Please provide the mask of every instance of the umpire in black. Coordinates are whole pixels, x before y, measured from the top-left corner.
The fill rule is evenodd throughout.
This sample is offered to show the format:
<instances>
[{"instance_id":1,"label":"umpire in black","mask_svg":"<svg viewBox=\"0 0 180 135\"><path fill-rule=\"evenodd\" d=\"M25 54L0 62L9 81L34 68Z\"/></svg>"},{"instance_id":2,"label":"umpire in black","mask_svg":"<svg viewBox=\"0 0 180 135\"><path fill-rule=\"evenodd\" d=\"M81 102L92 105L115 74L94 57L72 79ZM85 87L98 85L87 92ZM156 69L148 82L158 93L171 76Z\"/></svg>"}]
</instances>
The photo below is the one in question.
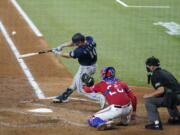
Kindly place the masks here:
<instances>
[{"instance_id":1,"label":"umpire in black","mask_svg":"<svg viewBox=\"0 0 180 135\"><path fill-rule=\"evenodd\" d=\"M147 111L148 115L148 117L151 123L145 126L146 129L160 130L164 129L163 128L159 114L158 109L160 107L167 107L170 118L169 116L168 123L171 124L180 124L180 114L177 108L177 105L180 105L180 85L174 76L169 72L165 70L160 68L160 63L159 59L152 56L147 59L146 62L145 62L148 74L149 82L151 82L152 86L154 87L155 91L149 94L145 94L144 97L145 103L145 107Z\"/></svg>"}]
</instances>

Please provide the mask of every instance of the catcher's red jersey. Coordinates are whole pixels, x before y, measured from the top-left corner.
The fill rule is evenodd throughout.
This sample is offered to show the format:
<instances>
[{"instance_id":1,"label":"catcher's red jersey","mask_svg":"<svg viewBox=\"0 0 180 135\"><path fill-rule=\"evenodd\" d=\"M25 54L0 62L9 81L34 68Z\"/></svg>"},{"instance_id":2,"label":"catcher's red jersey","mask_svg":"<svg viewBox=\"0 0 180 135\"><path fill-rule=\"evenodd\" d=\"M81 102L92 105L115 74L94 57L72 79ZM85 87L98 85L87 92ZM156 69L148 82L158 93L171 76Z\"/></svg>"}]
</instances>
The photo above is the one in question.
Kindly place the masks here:
<instances>
[{"instance_id":1,"label":"catcher's red jersey","mask_svg":"<svg viewBox=\"0 0 180 135\"><path fill-rule=\"evenodd\" d=\"M130 90L127 85L127 84L119 80L118 80L113 83L109 83L105 81L102 81L96 84L92 87L86 87L84 88L86 92L90 92L94 91L95 92L99 92L103 94L106 98L108 103L109 103L109 105L113 104L120 105L120 106L127 105L130 101L131 100L129 96L128 97L128 92L129 94Z\"/></svg>"}]
</instances>

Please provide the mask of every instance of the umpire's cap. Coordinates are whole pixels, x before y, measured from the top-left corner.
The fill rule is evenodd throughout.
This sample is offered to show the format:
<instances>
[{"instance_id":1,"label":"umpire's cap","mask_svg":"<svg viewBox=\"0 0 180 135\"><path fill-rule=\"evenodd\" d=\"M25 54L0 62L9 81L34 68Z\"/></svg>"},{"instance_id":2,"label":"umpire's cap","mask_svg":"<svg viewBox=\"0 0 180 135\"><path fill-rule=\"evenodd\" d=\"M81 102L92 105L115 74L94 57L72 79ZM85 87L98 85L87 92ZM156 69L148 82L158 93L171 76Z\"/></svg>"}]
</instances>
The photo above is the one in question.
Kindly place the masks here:
<instances>
[{"instance_id":1,"label":"umpire's cap","mask_svg":"<svg viewBox=\"0 0 180 135\"><path fill-rule=\"evenodd\" d=\"M80 42L84 42L85 40L85 36L84 35L80 33L77 33L73 35L72 38L72 43L76 44L76 43Z\"/></svg>"},{"instance_id":2,"label":"umpire's cap","mask_svg":"<svg viewBox=\"0 0 180 135\"><path fill-rule=\"evenodd\" d=\"M158 58L156 58L154 56L147 58L147 59L145 63L147 66L160 66L160 62Z\"/></svg>"}]
</instances>

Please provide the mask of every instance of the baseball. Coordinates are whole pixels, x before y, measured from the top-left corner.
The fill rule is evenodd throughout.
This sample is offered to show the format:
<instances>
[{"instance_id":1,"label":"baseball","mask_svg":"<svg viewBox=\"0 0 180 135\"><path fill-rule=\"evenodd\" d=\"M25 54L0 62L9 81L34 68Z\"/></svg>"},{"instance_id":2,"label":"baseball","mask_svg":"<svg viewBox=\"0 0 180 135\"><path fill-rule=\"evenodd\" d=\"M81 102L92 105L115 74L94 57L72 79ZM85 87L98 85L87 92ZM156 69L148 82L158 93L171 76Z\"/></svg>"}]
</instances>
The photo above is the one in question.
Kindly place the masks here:
<instances>
[{"instance_id":1,"label":"baseball","mask_svg":"<svg viewBox=\"0 0 180 135\"><path fill-rule=\"evenodd\" d=\"M15 35L16 33L16 31L12 31L12 35Z\"/></svg>"}]
</instances>

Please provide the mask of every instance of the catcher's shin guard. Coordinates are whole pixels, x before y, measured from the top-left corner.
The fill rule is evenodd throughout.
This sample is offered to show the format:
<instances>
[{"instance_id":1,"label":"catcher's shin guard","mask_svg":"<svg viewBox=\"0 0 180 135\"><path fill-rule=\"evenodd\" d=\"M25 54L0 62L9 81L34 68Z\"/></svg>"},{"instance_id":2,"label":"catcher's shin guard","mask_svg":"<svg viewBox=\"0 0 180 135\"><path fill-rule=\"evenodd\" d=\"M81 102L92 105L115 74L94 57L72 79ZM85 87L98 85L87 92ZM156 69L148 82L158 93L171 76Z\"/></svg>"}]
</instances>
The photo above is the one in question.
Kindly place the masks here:
<instances>
[{"instance_id":1,"label":"catcher's shin guard","mask_svg":"<svg viewBox=\"0 0 180 135\"><path fill-rule=\"evenodd\" d=\"M59 96L54 99L53 100L54 103L62 103L67 102L67 99L69 96L73 91L72 89L68 88L67 89L63 94Z\"/></svg>"}]
</instances>

